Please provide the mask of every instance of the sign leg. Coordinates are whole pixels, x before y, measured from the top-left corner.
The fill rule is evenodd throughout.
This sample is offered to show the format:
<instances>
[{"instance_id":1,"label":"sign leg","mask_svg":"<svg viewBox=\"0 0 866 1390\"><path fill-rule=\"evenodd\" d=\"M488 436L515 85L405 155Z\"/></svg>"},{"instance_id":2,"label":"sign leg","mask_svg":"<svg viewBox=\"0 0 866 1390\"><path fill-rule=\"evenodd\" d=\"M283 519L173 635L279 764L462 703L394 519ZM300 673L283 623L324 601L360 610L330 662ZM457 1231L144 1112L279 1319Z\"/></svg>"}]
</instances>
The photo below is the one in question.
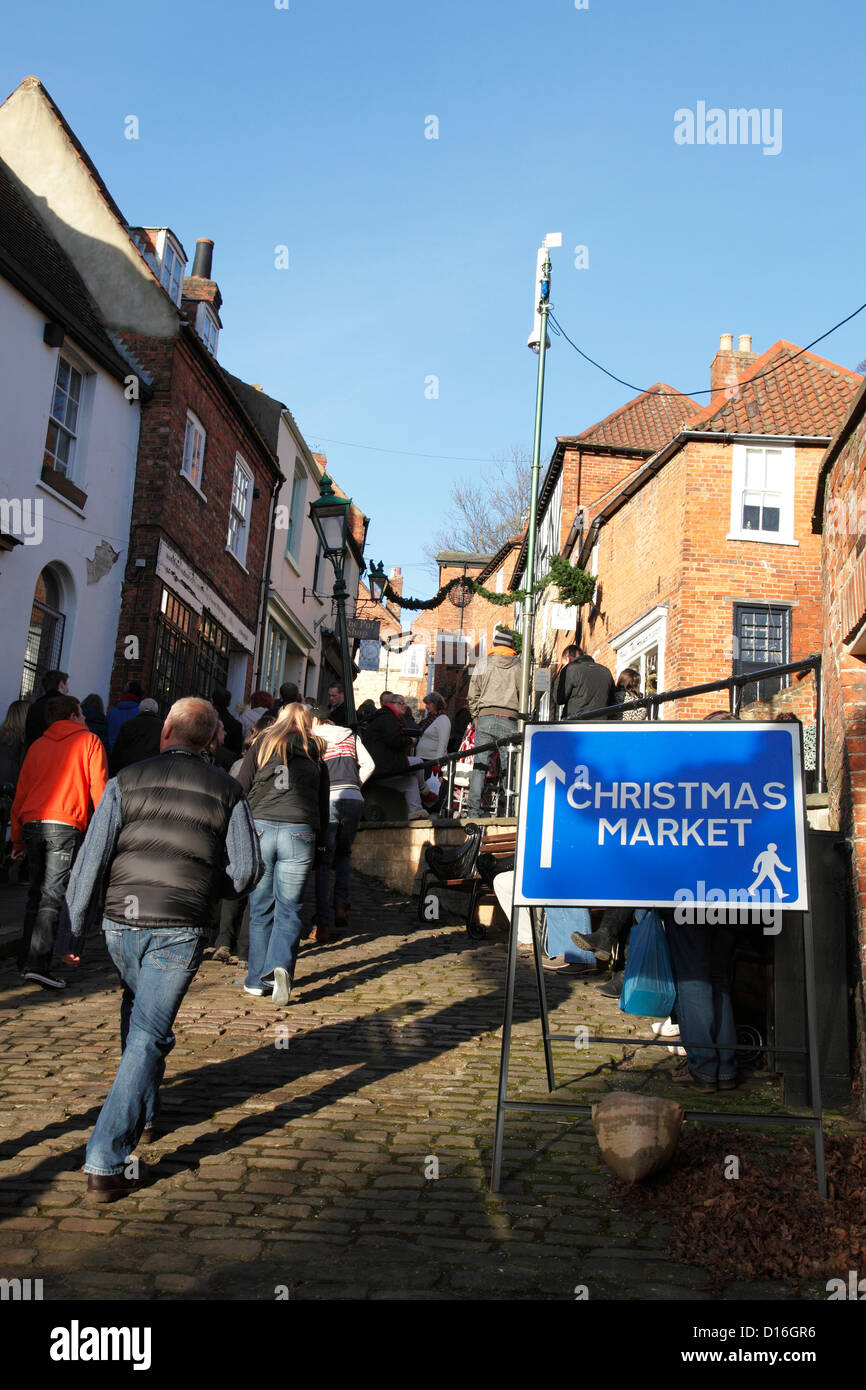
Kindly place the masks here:
<instances>
[{"instance_id":1,"label":"sign leg","mask_svg":"<svg viewBox=\"0 0 866 1390\"><path fill-rule=\"evenodd\" d=\"M529 907L532 932L534 957L539 1004L548 1088L552 1092L555 1088L554 1066L552 1053L542 958L542 946L538 923L538 911L536 907Z\"/></svg>"},{"instance_id":2,"label":"sign leg","mask_svg":"<svg viewBox=\"0 0 866 1390\"><path fill-rule=\"evenodd\" d=\"M802 914L808 1055L813 1116L817 1122L814 1128L816 1171L819 1195L824 1198L828 1196L826 1176L820 1065L818 1038L814 946L811 911Z\"/></svg>"},{"instance_id":3,"label":"sign leg","mask_svg":"<svg viewBox=\"0 0 866 1390\"><path fill-rule=\"evenodd\" d=\"M508 1073L511 1041L517 956L517 929L518 907L512 905L506 973L505 1001L502 1036L497 1105L490 1190L496 1193L500 1188L505 1116L505 1104L507 1097Z\"/></svg>"}]
</instances>

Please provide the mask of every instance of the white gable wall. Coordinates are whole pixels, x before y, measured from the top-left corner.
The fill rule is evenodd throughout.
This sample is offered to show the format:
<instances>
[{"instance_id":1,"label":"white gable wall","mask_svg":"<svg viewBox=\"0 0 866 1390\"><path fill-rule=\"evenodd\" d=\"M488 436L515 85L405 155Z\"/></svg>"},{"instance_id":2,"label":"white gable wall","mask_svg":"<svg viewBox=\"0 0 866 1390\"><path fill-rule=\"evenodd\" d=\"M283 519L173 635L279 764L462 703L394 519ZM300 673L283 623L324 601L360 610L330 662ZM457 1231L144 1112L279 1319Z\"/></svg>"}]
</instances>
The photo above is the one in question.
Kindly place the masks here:
<instances>
[{"instance_id":1,"label":"white gable wall","mask_svg":"<svg viewBox=\"0 0 866 1390\"><path fill-rule=\"evenodd\" d=\"M45 315L0 277L0 419L3 423L3 446L0 452L0 500L22 503L25 514L41 520L42 539L0 552L0 720L19 693L34 591L42 568L56 565L63 587L66 624L60 665L70 673L70 692L82 698L93 690L107 699L119 615L122 579L126 565L140 416L139 403L126 401L122 384L94 363L71 337L66 345L90 370L86 380L84 420L75 483L87 493L84 515L43 486L40 476L59 349L46 346L42 340ZM88 563L104 540L119 556L102 577L88 576Z\"/></svg>"},{"instance_id":2,"label":"white gable wall","mask_svg":"<svg viewBox=\"0 0 866 1390\"><path fill-rule=\"evenodd\" d=\"M131 331L155 337L170 337L178 331L178 314L100 191L89 170L72 144L38 84L27 78L0 108L0 156L19 178L33 207L76 266L110 329Z\"/></svg>"}]
</instances>

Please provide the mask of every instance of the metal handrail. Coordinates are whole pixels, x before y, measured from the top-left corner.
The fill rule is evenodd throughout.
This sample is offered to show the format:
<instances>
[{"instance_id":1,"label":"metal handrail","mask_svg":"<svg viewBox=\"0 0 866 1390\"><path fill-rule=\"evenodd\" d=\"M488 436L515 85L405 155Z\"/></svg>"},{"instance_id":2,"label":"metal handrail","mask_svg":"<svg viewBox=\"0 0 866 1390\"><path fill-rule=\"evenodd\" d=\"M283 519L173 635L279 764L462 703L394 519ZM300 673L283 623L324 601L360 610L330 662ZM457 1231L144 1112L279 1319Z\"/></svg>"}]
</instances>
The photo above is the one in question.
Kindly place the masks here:
<instances>
[{"instance_id":1,"label":"metal handrail","mask_svg":"<svg viewBox=\"0 0 866 1390\"><path fill-rule=\"evenodd\" d=\"M638 698L622 704L609 705L582 712L579 719L609 718L612 714L620 719L627 710L647 708L650 720L657 720L659 705L695 696L725 690L729 692L729 709L734 713L734 692L746 686L790 674L816 672L816 791L824 791L822 684L820 679L822 659L819 653L800 661L758 669L750 672ZM517 791L510 786L514 762L512 749L523 744L523 730L514 734L477 744L472 749L445 754L435 760L438 766L447 768L448 789L447 793L449 809L453 796L454 768L457 762L473 757L479 752L508 748L506 788L506 800L508 804L517 798ZM533 715L518 711L516 718L524 723L533 722Z\"/></svg>"}]
</instances>

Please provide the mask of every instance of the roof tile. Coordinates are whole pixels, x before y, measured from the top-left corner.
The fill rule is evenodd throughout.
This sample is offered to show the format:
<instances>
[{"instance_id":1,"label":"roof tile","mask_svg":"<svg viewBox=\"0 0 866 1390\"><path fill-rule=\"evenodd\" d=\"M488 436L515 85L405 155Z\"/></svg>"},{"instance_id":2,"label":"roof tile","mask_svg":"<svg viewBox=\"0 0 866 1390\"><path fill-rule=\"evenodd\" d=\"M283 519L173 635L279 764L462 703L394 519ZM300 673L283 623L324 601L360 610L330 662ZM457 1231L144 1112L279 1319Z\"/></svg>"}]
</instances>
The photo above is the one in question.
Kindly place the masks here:
<instances>
[{"instance_id":1,"label":"roof tile","mask_svg":"<svg viewBox=\"0 0 866 1390\"><path fill-rule=\"evenodd\" d=\"M784 340L779 340L750 365L745 381L733 389L730 399L712 402L689 422L689 429L727 433L741 431L769 435L822 437L834 435L845 418L852 399L863 379L858 374Z\"/></svg>"}]
</instances>

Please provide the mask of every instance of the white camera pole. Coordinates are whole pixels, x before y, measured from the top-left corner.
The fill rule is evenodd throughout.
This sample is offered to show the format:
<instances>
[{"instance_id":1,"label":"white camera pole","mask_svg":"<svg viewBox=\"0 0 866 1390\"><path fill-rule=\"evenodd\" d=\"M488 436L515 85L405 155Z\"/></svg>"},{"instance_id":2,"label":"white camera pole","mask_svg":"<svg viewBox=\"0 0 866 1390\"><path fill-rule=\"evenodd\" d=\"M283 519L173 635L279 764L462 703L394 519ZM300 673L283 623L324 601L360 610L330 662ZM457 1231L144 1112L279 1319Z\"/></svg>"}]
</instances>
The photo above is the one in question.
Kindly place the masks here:
<instances>
[{"instance_id":1,"label":"white camera pole","mask_svg":"<svg viewBox=\"0 0 866 1390\"><path fill-rule=\"evenodd\" d=\"M546 235L538 252L536 278L536 305L533 329L527 345L538 354L538 365L535 419L525 574L525 588L528 592L523 607L520 702L520 713L525 715L529 712L535 611L536 604L534 592L537 506L540 478L540 459L544 382L546 351L549 346L547 335L551 265L548 249L562 245L561 233Z\"/></svg>"}]
</instances>

